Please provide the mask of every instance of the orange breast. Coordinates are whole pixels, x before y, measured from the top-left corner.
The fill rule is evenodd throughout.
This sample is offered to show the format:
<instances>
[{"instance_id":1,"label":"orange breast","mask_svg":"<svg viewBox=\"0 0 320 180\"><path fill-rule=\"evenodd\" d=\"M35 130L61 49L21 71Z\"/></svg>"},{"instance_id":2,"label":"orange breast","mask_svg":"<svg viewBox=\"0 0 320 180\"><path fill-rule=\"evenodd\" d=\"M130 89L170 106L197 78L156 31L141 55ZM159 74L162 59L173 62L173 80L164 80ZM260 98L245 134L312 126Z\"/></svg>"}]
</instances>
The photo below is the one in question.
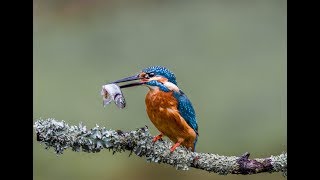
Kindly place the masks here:
<instances>
[{"instance_id":1,"label":"orange breast","mask_svg":"<svg viewBox=\"0 0 320 180\"><path fill-rule=\"evenodd\" d=\"M145 100L146 104L146 110L148 115L150 119L157 129L175 143L179 141L183 146L194 149L194 141L196 137L195 131L190 127L179 113L177 108L178 102L173 96L173 92L165 92L157 90L150 90L147 95Z\"/></svg>"}]
</instances>

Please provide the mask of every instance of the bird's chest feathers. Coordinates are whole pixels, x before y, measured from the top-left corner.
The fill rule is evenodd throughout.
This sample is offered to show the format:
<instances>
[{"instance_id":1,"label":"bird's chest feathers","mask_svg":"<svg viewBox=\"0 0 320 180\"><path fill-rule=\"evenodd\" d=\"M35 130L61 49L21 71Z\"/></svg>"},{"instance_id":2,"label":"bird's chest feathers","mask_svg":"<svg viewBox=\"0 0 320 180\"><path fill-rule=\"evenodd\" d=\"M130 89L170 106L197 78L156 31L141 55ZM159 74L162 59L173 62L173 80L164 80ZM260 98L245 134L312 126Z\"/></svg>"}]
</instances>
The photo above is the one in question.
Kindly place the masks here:
<instances>
[{"instance_id":1,"label":"bird's chest feathers","mask_svg":"<svg viewBox=\"0 0 320 180\"><path fill-rule=\"evenodd\" d=\"M163 123L159 122L161 121L172 118L176 114L178 115L177 105L178 103L174 96L172 91L168 92L164 92L157 89L153 89L148 92L145 102L146 102L146 108L148 115L150 119L156 126Z\"/></svg>"},{"instance_id":2,"label":"bird's chest feathers","mask_svg":"<svg viewBox=\"0 0 320 180\"><path fill-rule=\"evenodd\" d=\"M183 141L182 145L189 147L193 147L194 139L196 138L196 134L194 130L190 127L180 114L178 108L178 102L174 96L172 91L166 92L161 91L156 89L151 89L148 93L145 100L147 113L151 121L159 131L170 138L174 142Z\"/></svg>"}]
</instances>

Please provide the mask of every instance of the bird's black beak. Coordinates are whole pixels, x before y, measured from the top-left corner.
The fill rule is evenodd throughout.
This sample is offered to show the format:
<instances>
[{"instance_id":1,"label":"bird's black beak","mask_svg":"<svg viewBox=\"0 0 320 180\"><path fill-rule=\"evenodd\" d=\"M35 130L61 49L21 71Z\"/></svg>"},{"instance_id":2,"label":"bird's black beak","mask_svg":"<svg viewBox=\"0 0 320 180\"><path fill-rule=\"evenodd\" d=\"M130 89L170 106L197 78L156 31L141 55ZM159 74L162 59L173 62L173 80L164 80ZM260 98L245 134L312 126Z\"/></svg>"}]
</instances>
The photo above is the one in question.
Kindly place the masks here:
<instances>
[{"instance_id":1,"label":"bird's black beak","mask_svg":"<svg viewBox=\"0 0 320 180\"><path fill-rule=\"evenodd\" d=\"M139 74L132 76L128 77L112 82L113 83L119 83L131 81L140 80L141 78L140 79L140 74ZM118 87L122 88L125 88L130 87L137 86L145 84L145 82L137 81L139 82L134 82L127 84L121 85Z\"/></svg>"}]
</instances>

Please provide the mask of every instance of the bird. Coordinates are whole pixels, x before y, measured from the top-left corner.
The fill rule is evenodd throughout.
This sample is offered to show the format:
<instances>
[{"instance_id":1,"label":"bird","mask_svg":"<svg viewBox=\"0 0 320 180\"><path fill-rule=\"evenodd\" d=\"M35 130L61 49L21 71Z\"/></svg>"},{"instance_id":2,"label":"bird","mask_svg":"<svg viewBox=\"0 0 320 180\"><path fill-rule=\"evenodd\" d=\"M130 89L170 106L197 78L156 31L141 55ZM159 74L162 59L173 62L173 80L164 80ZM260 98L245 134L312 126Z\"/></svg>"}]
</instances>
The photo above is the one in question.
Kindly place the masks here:
<instances>
[{"instance_id":1,"label":"bird","mask_svg":"<svg viewBox=\"0 0 320 180\"><path fill-rule=\"evenodd\" d=\"M174 152L177 147L181 145L189 149L191 148L191 151L195 151L196 144L199 137L197 120L195 111L191 102L184 92L178 87L175 74L167 68L162 66L152 66L143 69L137 74L129 77L123 78L113 82L114 84L118 83L131 82L129 83L118 86L122 89L137 86L147 86L149 90L147 93L145 100L147 114L152 123L158 130L160 134L154 137L152 141L155 142L159 140L164 136L168 137L174 144L170 149L170 152Z\"/></svg>"}]
</instances>

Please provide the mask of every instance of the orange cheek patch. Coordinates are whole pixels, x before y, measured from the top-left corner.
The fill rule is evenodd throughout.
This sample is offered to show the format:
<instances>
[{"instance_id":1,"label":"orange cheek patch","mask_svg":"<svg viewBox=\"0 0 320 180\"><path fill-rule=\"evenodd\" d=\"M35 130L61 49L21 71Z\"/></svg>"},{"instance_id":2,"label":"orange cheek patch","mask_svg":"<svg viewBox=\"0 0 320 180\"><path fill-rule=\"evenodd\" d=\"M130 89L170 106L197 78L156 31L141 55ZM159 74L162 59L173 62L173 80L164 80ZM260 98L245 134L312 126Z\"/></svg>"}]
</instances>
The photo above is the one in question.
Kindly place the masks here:
<instances>
[{"instance_id":1,"label":"orange cheek patch","mask_svg":"<svg viewBox=\"0 0 320 180\"><path fill-rule=\"evenodd\" d=\"M146 73L143 72L139 74L139 78L144 78L146 74Z\"/></svg>"},{"instance_id":2,"label":"orange cheek patch","mask_svg":"<svg viewBox=\"0 0 320 180\"><path fill-rule=\"evenodd\" d=\"M144 77L146 77L146 73L143 72L139 74L140 81L143 82L148 82L149 80Z\"/></svg>"},{"instance_id":3,"label":"orange cheek patch","mask_svg":"<svg viewBox=\"0 0 320 180\"><path fill-rule=\"evenodd\" d=\"M162 83L164 83L168 81L168 79L164 78L160 78L158 81Z\"/></svg>"}]
</instances>

